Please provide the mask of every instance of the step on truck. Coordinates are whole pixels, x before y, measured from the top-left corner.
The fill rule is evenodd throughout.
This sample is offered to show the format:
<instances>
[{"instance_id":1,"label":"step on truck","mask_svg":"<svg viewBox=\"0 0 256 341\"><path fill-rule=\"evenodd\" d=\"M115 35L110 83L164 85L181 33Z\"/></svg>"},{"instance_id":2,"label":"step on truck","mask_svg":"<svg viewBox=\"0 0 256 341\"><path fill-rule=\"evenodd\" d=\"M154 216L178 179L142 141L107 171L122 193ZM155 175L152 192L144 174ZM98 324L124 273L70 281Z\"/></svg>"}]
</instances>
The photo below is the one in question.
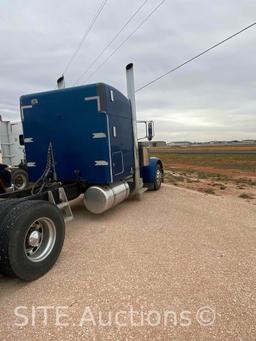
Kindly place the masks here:
<instances>
[{"instance_id":1,"label":"step on truck","mask_svg":"<svg viewBox=\"0 0 256 341\"><path fill-rule=\"evenodd\" d=\"M6 193L0 196L0 273L27 281L35 280L49 271L59 257L65 239L65 223L73 219L72 210L69 203L82 195L86 209L95 214L100 214L133 196L140 196L147 190L160 190L164 172L161 160L154 157L149 157L147 143L138 142L134 83L133 64L126 66L128 98L111 86L101 83L62 89L22 96L20 100L20 107L24 142L29 181L32 185L22 190ZM153 138L153 122L144 122L146 126L146 135L149 141Z\"/></svg>"}]
</instances>

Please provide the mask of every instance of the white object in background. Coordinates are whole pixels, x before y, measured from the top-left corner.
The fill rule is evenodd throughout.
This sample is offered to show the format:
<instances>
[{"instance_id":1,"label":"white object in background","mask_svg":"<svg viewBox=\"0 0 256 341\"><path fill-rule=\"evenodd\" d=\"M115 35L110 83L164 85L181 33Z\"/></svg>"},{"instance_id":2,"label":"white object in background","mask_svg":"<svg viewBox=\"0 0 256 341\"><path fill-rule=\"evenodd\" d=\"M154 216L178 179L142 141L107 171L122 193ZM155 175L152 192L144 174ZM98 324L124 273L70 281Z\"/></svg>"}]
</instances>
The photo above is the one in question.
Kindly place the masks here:
<instances>
[{"instance_id":1,"label":"white object in background","mask_svg":"<svg viewBox=\"0 0 256 341\"><path fill-rule=\"evenodd\" d=\"M23 134L22 129L22 123L20 122L13 123L9 121L0 121L0 137L2 156L2 163L12 166L16 166L23 162L24 162L24 147L20 145L19 135Z\"/></svg>"}]
</instances>

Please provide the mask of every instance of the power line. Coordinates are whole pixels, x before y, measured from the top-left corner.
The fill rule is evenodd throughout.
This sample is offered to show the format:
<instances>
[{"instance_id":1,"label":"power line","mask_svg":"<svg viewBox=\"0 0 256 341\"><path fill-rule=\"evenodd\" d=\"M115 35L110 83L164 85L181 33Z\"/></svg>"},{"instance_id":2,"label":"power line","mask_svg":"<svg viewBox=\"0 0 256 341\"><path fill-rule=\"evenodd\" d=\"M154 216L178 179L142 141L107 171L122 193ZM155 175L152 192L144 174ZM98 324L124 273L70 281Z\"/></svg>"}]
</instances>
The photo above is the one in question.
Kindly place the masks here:
<instances>
[{"instance_id":1,"label":"power line","mask_svg":"<svg viewBox=\"0 0 256 341\"><path fill-rule=\"evenodd\" d=\"M123 31L134 18L142 9L146 4L149 0L145 0L136 10L130 17L127 21L112 39L102 50L98 55L91 63L88 67L76 81L74 84L77 84L88 72L95 64L99 59L112 44L120 35Z\"/></svg>"},{"instance_id":2,"label":"power line","mask_svg":"<svg viewBox=\"0 0 256 341\"><path fill-rule=\"evenodd\" d=\"M167 0L162 0L146 17L136 28L137 29L133 30L131 34L111 53L98 67L95 71L90 74L86 79L86 81L92 77L102 66L106 64L109 60L124 44L140 29L150 18L166 1Z\"/></svg>"},{"instance_id":3,"label":"power line","mask_svg":"<svg viewBox=\"0 0 256 341\"><path fill-rule=\"evenodd\" d=\"M214 45L200 53L181 64L174 68L170 70L158 77L147 83L141 87L136 90L136 92L138 92L149 86L163 78L181 68L187 64L191 62L205 54L219 46L233 38L247 30L256 25L256 22L255 22L250 25L246 27L232 35L226 38L220 42Z\"/></svg>"},{"instance_id":4,"label":"power line","mask_svg":"<svg viewBox=\"0 0 256 341\"><path fill-rule=\"evenodd\" d=\"M103 0L103 1L100 5L88 28L85 32L78 46L72 55L65 68L63 74L65 74L68 70L73 61L80 50L83 44L87 38L93 27L103 10L108 0Z\"/></svg>"}]
</instances>

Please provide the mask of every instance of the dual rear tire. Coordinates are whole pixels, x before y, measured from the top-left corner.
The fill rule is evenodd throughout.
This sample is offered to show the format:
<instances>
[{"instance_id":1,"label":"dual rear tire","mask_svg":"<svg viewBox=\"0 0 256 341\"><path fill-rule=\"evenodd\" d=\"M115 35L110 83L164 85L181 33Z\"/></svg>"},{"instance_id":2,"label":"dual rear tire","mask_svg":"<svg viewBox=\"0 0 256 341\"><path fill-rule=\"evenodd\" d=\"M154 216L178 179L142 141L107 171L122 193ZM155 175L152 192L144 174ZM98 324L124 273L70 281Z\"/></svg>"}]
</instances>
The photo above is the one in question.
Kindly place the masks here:
<instances>
[{"instance_id":1,"label":"dual rear tire","mask_svg":"<svg viewBox=\"0 0 256 341\"><path fill-rule=\"evenodd\" d=\"M13 200L9 199L0 203L0 273L7 276L16 277L22 280L31 281L36 279L42 276L50 270L57 260L62 249L65 237L65 225L62 214L57 207L50 203L45 201Z\"/></svg>"}]
</instances>

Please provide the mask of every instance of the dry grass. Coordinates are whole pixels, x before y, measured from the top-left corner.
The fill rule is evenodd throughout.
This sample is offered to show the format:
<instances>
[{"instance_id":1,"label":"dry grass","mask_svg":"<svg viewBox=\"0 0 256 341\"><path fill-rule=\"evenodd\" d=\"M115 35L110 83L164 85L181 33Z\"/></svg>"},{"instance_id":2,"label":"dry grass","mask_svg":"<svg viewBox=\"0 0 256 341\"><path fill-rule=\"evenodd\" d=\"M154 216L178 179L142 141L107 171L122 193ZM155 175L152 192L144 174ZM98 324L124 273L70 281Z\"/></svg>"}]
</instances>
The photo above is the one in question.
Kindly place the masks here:
<instances>
[{"instance_id":1,"label":"dry grass","mask_svg":"<svg viewBox=\"0 0 256 341\"><path fill-rule=\"evenodd\" d=\"M164 164L166 176L165 177L166 182L178 186L192 189L209 194L231 196L236 198L245 199L256 203L256 154L229 154L230 146L227 147L223 146L218 147L222 152L225 151L225 154L212 153L216 148L215 146L211 148L211 154L201 154L199 147L182 148L183 152L185 150L186 154L175 153L175 150L179 151L182 147L172 147L150 148L151 155L160 157ZM249 147L245 146L233 147L233 150L242 150L247 151ZM256 146L252 146L249 150L256 150Z\"/></svg>"}]
</instances>

